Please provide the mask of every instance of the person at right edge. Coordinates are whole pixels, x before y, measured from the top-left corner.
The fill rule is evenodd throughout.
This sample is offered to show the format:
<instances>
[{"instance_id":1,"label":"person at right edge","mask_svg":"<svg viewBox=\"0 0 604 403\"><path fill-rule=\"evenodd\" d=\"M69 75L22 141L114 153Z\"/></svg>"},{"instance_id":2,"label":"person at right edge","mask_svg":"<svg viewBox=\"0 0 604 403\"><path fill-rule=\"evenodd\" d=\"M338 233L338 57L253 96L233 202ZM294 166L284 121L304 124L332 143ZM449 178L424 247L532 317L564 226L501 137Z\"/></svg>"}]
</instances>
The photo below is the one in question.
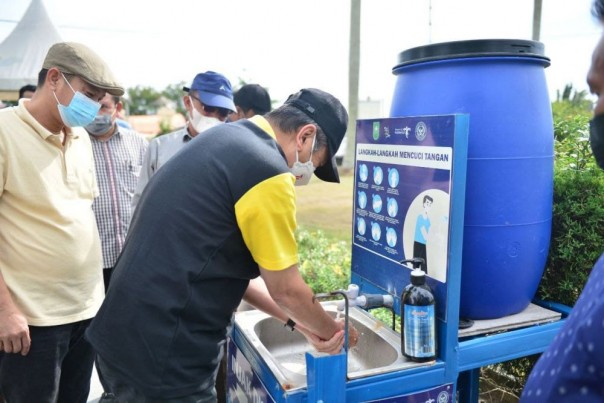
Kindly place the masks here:
<instances>
[{"instance_id":1,"label":"person at right edge","mask_svg":"<svg viewBox=\"0 0 604 403\"><path fill-rule=\"evenodd\" d=\"M604 326L604 253L594 265L587 282L565 323L547 349L540 357L530 374L520 399L522 403L537 402L604 402ZM591 65L587 77L587 82L591 92L597 96L593 118L590 123L590 142L593 154L598 166L604 170L604 35L602 35L593 52ZM594 0L592 14L604 25L604 0Z\"/></svg>"},{"instance_id":2,"label":"person at right edge","mask_svg":"<svg viewBox=\"0 0 604 403\"><path fill-rule=\"evenodd\" d=\"M334 156L345 134L349 116L337 98L321 90L308 88L291 95L283 105L265 115L213 127L194 139L160 169L149 183L134 214L127 240L115 267L111 286L99 311L86 334L97 353L99 374L105 393L100 402L154 401L171 402L216 402L215 379L225 342L232 326L233 313L242 299L302 332L317 350L328 353L339 353L344 343L344 322L334 320L314 297L298 270L298 251L294 233L296 226L296 194L294 186L307 184L313 173L326 182L340 182ZM259 276L263 278L269 293L258 290L250 280ZM359 334L349 326L350 348L356 344Z\"/></svg>"}]
</instances>

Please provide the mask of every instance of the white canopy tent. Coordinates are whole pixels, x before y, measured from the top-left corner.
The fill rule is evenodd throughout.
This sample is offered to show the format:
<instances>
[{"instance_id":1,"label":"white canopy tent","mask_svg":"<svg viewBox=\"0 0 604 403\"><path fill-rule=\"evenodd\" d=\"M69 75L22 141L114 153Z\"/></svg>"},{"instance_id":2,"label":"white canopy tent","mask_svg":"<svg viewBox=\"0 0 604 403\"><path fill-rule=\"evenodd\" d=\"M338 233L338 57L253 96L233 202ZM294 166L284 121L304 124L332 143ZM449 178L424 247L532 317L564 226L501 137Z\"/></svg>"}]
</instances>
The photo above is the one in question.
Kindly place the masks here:
<instances>
[{"instance_id":1,"label":"white canopy tent","mask_svg":"<svg viewBox=\"0 0 604 403\"><path fill-rule=\"evenodd\" d=\"M13 30L0 44L0 100L17 100L19 88L27 84L37 84L37 78L46 54L52 44L63 41L49 17L42 0L33 0L20 21Z\"/></svg>"}]
</instances>

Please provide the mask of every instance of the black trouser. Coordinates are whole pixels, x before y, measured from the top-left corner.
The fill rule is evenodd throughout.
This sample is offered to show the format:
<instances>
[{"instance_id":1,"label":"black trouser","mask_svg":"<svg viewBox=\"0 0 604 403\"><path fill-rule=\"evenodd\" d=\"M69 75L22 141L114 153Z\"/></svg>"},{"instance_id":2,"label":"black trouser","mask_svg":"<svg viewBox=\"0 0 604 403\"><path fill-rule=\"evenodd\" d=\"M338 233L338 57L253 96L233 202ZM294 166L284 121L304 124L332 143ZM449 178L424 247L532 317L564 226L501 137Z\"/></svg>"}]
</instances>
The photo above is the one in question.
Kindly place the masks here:
<instances>
[{"instance_id":1,"label":"black trouser","mask_svg":"<svg viewBox=\"0 0 604 403\"><path fill-rule=\"evenodd\" d=\"M82 321L63 325L43 327L30 326L31 347L28 355L24 356L18 353L0 353L0 389L7 403L33 402L40 403L86 403L89 394L93 363L95 354L93 348L84 337L84 333L91 320Z\"/></svg>"},{"instance_id":2,"label":"black trouser","mask_svg":"<svg viewBox=\"0 0 604 403\"><path fill-rule=\"evenodd\" d=\"M152 403L216 403L216 393L214 387L214 378L206 380L207 387L201 392L196 392L190 395L166 399L149 398L123 378L111 363L105 360L99 355L97 355L97 369L100 381L105 391L98 403L119 403L123 402Z\"/></svg>"},{"instance_id":3,"label":"black trouser","mask_svg":"<svg viewBox=\"0 0 604 403\"><path fill-rule=\"evenodd\" d=\"M107 293L107 292L112 274L113 270L113 268L104 268L103 271L103 276L105 289L105 293Z\"/></svg>"}]
</instances>

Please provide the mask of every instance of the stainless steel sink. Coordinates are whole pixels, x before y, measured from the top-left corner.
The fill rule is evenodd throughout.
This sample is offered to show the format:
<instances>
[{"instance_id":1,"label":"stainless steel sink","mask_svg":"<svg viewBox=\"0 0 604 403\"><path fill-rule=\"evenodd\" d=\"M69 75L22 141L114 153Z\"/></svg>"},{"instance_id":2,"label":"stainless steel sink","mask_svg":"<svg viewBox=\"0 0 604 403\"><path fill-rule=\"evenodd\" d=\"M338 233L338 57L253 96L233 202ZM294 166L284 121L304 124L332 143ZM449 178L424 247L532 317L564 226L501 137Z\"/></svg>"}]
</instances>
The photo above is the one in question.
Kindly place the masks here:
<instances>
[{"instance_id":1,"label":"stainless steel sink","mask_svg":"<svg viewBox=\"0 0 604 403\"><path fill-rule=\"evenodd\" d=\"M284 328L282 323L266 314L256 310L236 313L235 323L249 342L257 351L281 385L286 385L289 390L306 387L306 370L305 353L314 350L301 333ZM355 379L417 366L418 364L408 360L400 353L400 335L360 308L355 307L350 309L349 319L358 331L360 336L357 346L349 350L348 357L348 379ZM337 310L334 302L322 302L323 306L332 316L336 316Z\"/></svg>"}]
</instances>

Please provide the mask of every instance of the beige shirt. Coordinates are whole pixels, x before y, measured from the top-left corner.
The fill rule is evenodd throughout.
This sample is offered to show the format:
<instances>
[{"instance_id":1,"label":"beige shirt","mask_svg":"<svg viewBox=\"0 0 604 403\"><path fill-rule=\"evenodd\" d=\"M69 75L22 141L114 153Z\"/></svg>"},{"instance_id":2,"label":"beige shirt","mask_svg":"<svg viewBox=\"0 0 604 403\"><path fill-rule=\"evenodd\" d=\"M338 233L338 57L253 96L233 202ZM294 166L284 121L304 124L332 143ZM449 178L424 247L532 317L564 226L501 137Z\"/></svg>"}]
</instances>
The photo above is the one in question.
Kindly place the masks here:
<instances>
[{"instance_id":1,"label":"beige shirt","mask_svg":"<svg viewBox=\"0 0 604 403\"><path fill-rule=\"evenodd\" d=\"M94 317L103 299L102 262L100 241L94 215L91 207L93 200L98 194L90 136L80 127L67 134L65 145L61 144L60 135L54 135L39 124L23 106L30 100L21 100L18 107L0 110L0 270L14 301L32 326L51 326L70 323Z\"/></svg>"}]
</instances>

